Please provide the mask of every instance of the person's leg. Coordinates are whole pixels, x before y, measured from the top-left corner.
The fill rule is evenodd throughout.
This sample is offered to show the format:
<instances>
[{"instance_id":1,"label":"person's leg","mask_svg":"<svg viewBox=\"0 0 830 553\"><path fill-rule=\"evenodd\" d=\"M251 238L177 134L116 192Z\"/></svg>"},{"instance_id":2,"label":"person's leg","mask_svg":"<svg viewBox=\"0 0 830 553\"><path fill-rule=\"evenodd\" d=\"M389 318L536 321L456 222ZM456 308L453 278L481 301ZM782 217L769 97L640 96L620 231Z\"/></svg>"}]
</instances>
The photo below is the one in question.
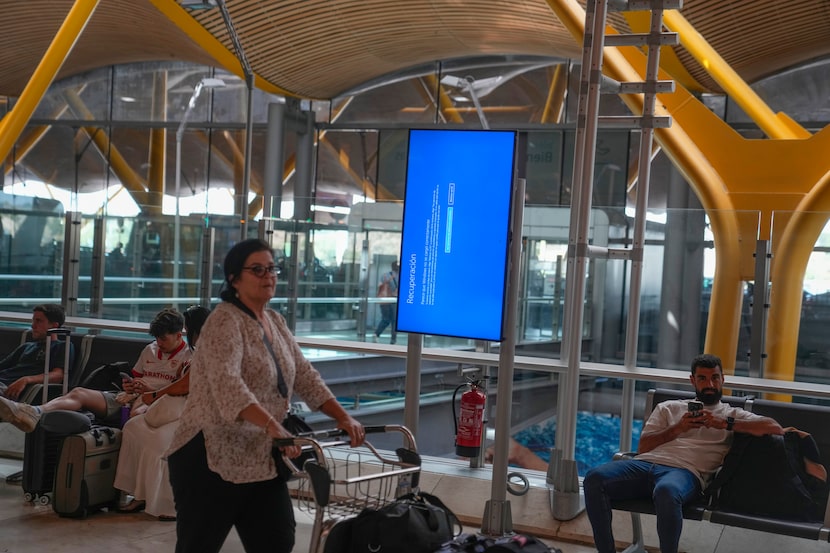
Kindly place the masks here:
<instances>
[{"instance_id":1,"label":"person's leg","mask_svg":"<svg viewBox=\"0 0 830 553\"><path fill-rule=\"evenodd\" d=\"M33 432L39 421L41 414L39 408L23 403L19 403L0 396L0 422L8 422L26 433Z\"/></svg>"},{"instance_id":2,"label":"person's leg","mask_svg":"<svg viewBox=\"0 0 830 553\"><path fill-rule=\"evenodd\" d=\"M657 523L657 530L661 553L677 553L683 524L683 505L699 497L701 490L699 479L689 470L658 465L654 465L654 485L653 494Z\"/></svg>"},{"instance_id":3,"label":"person's leg","mask_svg":"<svg viewBox=\"0 0 830 553\"><path fill-rule=\"evenodd\" d=\"M176 530L177 536L176 553L219 553L233 524L239 506L246 498L239 496L237 485L222 480L220 476L208 468L203 435L200 433L184 446L168 457L168 467L176 508Z\"/></svg>"},{"instance_id":4,"label":"person's leg","mask_svg":"<svg viewBox=\"0 0 830 553\"><path fill-rule=\"evenodd\" d=\"M73 411L88 410L93 412L97 417L102 418L106 417L108 413L108 401L104 392L82 388L74 388L65 395L54 399L41 406L34 406L0 397L0 421L9 422L25 432L32 432L38 423L42 413L57 410L66 410Z\"/></svg>"},{"instance_id":5,"label":"person's leg","mask_svg":"<svg viewBox=\"0 0 830 553\"><path fill-rule=\"evenodd\" d=\"M612 528L612 515L611 500L635 499L651 497L651 468L654 464L635 460L610 462L591 469L586 475L583 482L586 512L592 527L595 545L599 553L612 553L616 551Z\"/></svg>"},{"instance_id":6,"label":"person's leg","mask_svg":"<svg viewBox=\"0 0 830 553\"><path fill-rule=\"evenodd\" d=\"M65 395L54 399L48 402L40 407L41 411L45 412L57 410L67 410L74 411L87 410L92 412L98 417L103 418L107 416L107 401L101 391L82 388L74 388Z\"/></svg>"},{"instance_id":7,"label":"person's leg","mask_svg":"<svg viewBox=\"0 0 830 553\"><path fill-rule=\"evenodd\" d=\"M54 399L41 406L35 406L10 400L4 397L0 397L0 421L9 422L25 432L32 432L36 426L43 412L58 410L68 410L72 411L89 410L98 416L107 415L107 403L101 392L82 388L76 388L71 390L65 395Z\"/></svg>"},{"instance_id":8,"label":"person's leg","mask_svg":"<svg viewBox=\"0 0 830 553\"><path fill-rule=\"evenodd\" d=\"M247 484L249 494L235 521L235 526L246 553L291 553L295 543L295 522L293 506L285 481L278 478L269 481Z\"/></svg>"},{"instance_id":9,"label":"person's leg","mask_svg":"<svg viewBox=\"0 0 830 553\"><path fill-rule=\"evenodd\" d=\"M375 336L379 337L390 323L390 312L391 306L387 304L381 304L380 307L381 314L381 318L375 331Z\"/></svg>"},{"instance_id":10,"label":"person's leg","mask_svg":"<svg viewBox=\"0 0 830 553\"><path fill-rule=\"evenodd\" d=\"M135 493L139 460L142 450L142 445L136 435L136 429L139 423L143 423L143 420L133 419L127 422L122 429L121 443L113 486L122 492L121 497L123 504L119 504L119 509L131 511L138 510L139 502L145 497L135 497ZM125 500L127 495L134 497L132 503Z\"/></svg>"}]
</instances>

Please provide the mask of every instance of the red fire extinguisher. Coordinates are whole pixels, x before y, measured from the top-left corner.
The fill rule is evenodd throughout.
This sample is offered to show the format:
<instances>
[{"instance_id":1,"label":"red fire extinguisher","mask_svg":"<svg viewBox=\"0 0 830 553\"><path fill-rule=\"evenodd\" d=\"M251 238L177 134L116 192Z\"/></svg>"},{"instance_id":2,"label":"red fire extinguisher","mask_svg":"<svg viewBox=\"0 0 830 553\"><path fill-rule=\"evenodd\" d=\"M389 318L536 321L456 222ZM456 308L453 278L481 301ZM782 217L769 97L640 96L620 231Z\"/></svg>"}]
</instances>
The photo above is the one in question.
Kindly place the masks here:
<instances>
[{"instance_id":1,"label":"red fire extinguisher","mask_svg":"<svg viewBox=\"0 0 830 553\"><path fill-rule=\"evenodd\" d=\"M478 457L482 443L483 421L486 397L481 387L481 381L472 381L467 384L463 384L457 387L453 395L453 406L455 405L456 395L459 390L469 385L469 389L461 395L460 416L455 420L456 440L456 455L469 458ZM452 412L455 418L455 411Z\"/></svg>"}]
</instances>

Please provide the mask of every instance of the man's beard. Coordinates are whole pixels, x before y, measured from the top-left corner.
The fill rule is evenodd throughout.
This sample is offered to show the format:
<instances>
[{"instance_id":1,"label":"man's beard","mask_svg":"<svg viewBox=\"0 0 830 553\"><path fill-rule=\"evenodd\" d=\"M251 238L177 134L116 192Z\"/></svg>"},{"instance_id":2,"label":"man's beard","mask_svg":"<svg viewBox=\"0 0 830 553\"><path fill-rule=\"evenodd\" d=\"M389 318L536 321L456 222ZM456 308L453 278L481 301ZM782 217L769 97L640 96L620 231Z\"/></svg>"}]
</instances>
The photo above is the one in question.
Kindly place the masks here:
<instances>
[{"instance_id":1,"label":"man's beard","mask_svg":"<svg viewBox=\"0 0 830 553\"><path fill-rule=\"evenodd\" d=\"M696 391L697 398L706 405L710 405L717 404L720 400L723 394L722 390L720 390L713 388L707 388Z\"/></svg>"}]
</instances>

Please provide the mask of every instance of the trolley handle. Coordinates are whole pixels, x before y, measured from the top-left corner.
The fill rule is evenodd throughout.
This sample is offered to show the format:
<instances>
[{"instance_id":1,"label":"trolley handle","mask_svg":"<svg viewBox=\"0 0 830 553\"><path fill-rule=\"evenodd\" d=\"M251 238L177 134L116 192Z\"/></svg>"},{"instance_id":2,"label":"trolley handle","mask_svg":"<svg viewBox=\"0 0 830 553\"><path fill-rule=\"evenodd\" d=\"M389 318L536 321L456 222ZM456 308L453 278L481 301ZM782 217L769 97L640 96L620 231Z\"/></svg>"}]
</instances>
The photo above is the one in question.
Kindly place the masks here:
<instances>
[{"instance_id":1,"label":"trolley handle","mask_svg":"<svg viewBox=\"0 0 830 553\"><path fill-rule=\"evenodd\" d=\"M296 435L290 438L274 438L273 443L274 447L287 447L297 445L307 444L311 441L315 441L323 439L343 437L348 437L347 433L339 429L330 429L332 430L327 430L297 433Z\"/></svg>"},{"instance_id":2,"label":"trolley handle","mask_svg":"<svg viewBox=\"0 0 830 553\"><path fill-rule=\"evenodd\" d=\"M294 438L309 438L313 440L348 437L348 433L340 429L330 429L324 430L297 433L293 438L278 438L274 439L274 447L286 447L296 445L301 445L296 443ZM391 430L396 430L399 428L394 425L371 425L363 427L366 434L384 433Z\"/></svg>"},{"instance_id":3,"label":"trolley handle","mask_svg":"<svg viewBox=\"0 0 830 553\"><path fill-rule=\"evenodd\" d=\"M295 446L300 446L303 452L313 452L314 456L322 466L327 466L323 451L325 448L336 447L350 444L347 434L339 429L318 431L301 433L291 438L279 438L273 440L273 447L277 448ZM380 453L368 440L363 444L379 460L392 464L397 464L401 463L420 466L421 462L414 437L409 429L401 425L370 425L363 428L366 434L389 432L395 432L400 433L403 440L403 447L396 449L397 459L389 458ZM319 441L321 437L336 438L329 441Z\"/></svg>"}]
</instances>

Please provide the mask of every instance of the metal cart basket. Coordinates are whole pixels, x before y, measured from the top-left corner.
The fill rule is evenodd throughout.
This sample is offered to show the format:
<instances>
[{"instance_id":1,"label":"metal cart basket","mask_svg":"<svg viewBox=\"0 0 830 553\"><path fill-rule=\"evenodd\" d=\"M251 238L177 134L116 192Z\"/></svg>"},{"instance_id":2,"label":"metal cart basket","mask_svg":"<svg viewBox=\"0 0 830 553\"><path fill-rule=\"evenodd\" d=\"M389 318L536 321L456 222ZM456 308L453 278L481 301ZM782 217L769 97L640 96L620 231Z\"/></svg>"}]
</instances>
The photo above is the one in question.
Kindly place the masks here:
<instances>
[{"instance_id":1,"label":"metal cart basket","mask_svg":"<svg viewBox=\"0 0 830 553\"><path fill-rule=\"evenodd\" d=\"M284 460L296 477L289 484L295 493L299 510L314 514L314 520L308 553L334 553L339 547L333 544L345 540L345 523L367 508L377 509L393 501L401 495L417 490L421 463L413 435L406 427L398 425L365 426L367 436L373 433L400 433L402 446L396 449L394 457L378 450L367 440L362 447L352 448L341 430L332 430L304 433L292 439L274 441L276 446L298 445L303 448L304 466L299 467L289 459ZM331 537L332 547L326 548Z\"/></svg>"}]
</instances>

